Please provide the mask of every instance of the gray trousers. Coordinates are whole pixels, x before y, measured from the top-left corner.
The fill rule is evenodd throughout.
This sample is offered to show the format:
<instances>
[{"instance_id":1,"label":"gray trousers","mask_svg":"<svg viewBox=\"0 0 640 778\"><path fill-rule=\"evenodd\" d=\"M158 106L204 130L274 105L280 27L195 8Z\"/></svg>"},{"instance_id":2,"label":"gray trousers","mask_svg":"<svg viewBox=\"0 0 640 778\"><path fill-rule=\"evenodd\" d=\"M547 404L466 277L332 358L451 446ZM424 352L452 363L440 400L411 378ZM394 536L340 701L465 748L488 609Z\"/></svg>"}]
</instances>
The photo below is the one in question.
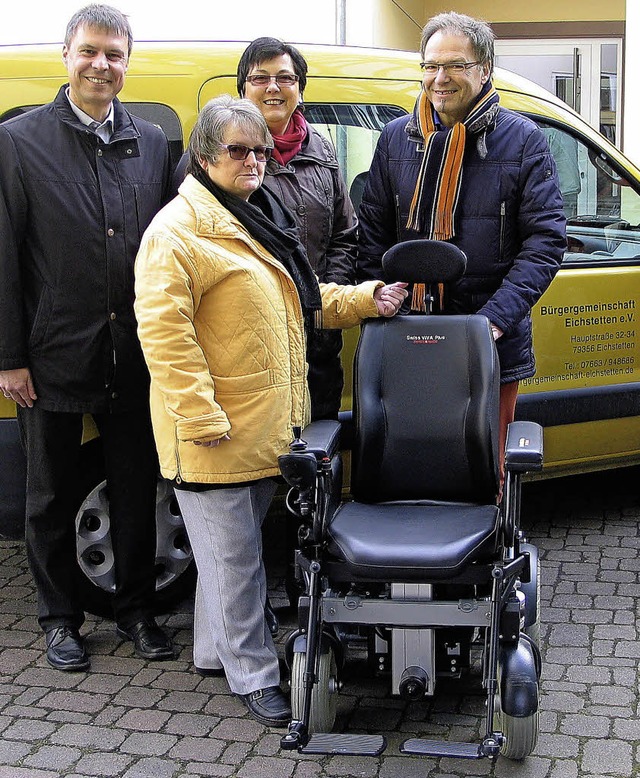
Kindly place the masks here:
<instances>
[{"instance_id":1,"label":"gray trousers","mask_svg":"<svg viewBox=\"0 0 640 778\"><path fill-rule=\"evenodd\" d=\"M176 495L193 551L198 573L194 619L194 663L198 668L223 668L231 691L238 694L245 694L279 684L280 678L277 653L263 614L267 591L266 575L262 557L262 524L276 489L275 481L263 479L247 486L199 491L176 490Z\"/></svg>"}]
</instances>

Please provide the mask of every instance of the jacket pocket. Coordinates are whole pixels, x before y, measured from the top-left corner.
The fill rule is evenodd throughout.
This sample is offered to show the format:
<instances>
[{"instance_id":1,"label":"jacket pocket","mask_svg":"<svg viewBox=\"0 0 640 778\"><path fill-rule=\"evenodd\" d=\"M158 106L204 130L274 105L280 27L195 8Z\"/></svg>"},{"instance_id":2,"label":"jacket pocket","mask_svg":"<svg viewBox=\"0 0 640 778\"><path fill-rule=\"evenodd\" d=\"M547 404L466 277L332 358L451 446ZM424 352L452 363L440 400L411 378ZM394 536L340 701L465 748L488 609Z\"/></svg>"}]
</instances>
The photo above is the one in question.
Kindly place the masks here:
<instances>
[{"instance_id":1,"label":"jacket pocket","mask_svg":"<svg viewBox=\"0 0 640 778\"><path fill-rule=\"evenodd\" d=\"M232 395L245 394L265 389L272 385L273 381L269 370L264 370L253 373L234 376L220 376L212 375L216 394L225 395Z\"/></svg>"},{"instance_id":2,"label":"jacket pocket","mask_svg":"<svg viewBox=\"0 0 640 778\"><path fill-rule=\"evenodd\" d=\"M35 348L44 341L48 328L51 317L53 305L53 291L45 285L42 289L29 337L29 348Z\"/></svg>"},{"instance_id":3,"label":"jacket pocket","mask_svg":"<svg viewBox=\"0 0 640 778\"><path fill-rule=\"evenodd\" d=\"M401 219L400 196L396 192L395 199L396 221L396 231L397 241L401 242L403 239L402 235L405 228L406 220L403 222Z\"/></svg>"},{"instance_id":4,"label":"jacket pocket","mask_svg":"<svg viewBox=\"0 0 640 778\"><path fill-rule=\"evenodd\" d=\"M506 220L506 202L503 200L500 204L500 216L499 239L499 260L501 263L504 259L505 251Z\"/></svg>"}]
</instances>

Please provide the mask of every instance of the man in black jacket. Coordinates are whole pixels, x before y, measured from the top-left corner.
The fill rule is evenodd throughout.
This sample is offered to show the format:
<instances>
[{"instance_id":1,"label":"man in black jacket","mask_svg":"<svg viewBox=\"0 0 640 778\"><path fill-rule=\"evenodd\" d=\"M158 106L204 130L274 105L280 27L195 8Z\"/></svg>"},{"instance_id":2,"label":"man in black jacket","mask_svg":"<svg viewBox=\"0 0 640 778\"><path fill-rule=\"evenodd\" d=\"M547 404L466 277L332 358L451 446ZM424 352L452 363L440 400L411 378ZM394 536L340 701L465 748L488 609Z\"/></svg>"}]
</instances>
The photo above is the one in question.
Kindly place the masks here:
<instances>
[{"instance_id":1,"label":"man in black jacket","mask_svg":"<svg viewBox=\"0 0 640 778\"><path fill-rule=\"evenodd\" d=\"M69 78L52 103L0 124L0 391L18 404L18 420L27 458L26 542L28 559L38 590L38 618L46 637L48 663L60 670L85 670L90 664L79 630L85 616L77 595L75 521L79 495L76 486L84 413L92 414L102 441L109 499L116 582L114 609L119 635L133 641L137 654L150 660L174 657L171 643L151 614L155 589L155 506L157 462L148 409L148 376L135 330L133 264L142 233L167 196L170 174L167 139L159 128L129 115L116 97L123 85L133 42L128 19L113 7L93 4L78 11L68 23L62 54Z\"/></svg>"}]
</instances>

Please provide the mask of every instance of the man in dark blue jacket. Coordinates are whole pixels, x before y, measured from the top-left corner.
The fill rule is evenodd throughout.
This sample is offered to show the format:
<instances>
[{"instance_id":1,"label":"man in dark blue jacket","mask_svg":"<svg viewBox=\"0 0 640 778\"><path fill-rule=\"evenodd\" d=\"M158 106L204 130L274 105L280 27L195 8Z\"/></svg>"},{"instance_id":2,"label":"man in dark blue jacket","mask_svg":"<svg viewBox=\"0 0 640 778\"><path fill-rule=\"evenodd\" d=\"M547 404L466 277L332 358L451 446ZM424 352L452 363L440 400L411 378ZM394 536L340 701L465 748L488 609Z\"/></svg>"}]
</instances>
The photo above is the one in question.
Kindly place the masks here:
<instances>
[{"instance_id":1,"label":"man in dark blue jacket","mask_svg":"<svg viewBox=\"0 0 640 778\"><path fill-rule=\"evenodd\" d=\"M136 653L151 660L173 657L172 643L154 621L152 610L155 587L155 503L158 467L148 410L149 379L136 332L133 265L142 233L166 198L170 179L168 143L161 129L129 115L116 97L123 85L133 41L127 17L107 5L92 5L77 11L68 24L62 56L70 78L52 103L0 124L0 391L18 404L18 421L27 457L26 550L38 593L38 618L46 637L48 663L60 670L85 670L90 664L79 630L85 617L77 590L75 515L78 507L77 485L84 413L92 414L100 433L105 460L116 583L114 608L119 634L134 641Z\"/></svg>"},{"instance_id":2,"label":"man in dark blue jacket","mask_svg":"<svg viewBox=\"0 0 640 778\"><path fill-rule=\"evenodd\" d=\"M395 120L386 126L378 142L359 213L360 230L357 272L360 280L382 277L381 259L385 251L397 241L424 238L451 241L467 254L467 269L462 279L444 287L441 309L444 313L479 313L488 317L497 345L501 370L500 422L501 430L500 449L502 453L507 425L513 418L519 380L535 374L530 311L552 280L562 260L565 246L565 220L554 160L542 132L530 120L501 107L491 80L494 58L494 34L486 23L452 11L434 16L423 29L421 44L423 86L412 115Z\"/></svg>"}]
</instances>

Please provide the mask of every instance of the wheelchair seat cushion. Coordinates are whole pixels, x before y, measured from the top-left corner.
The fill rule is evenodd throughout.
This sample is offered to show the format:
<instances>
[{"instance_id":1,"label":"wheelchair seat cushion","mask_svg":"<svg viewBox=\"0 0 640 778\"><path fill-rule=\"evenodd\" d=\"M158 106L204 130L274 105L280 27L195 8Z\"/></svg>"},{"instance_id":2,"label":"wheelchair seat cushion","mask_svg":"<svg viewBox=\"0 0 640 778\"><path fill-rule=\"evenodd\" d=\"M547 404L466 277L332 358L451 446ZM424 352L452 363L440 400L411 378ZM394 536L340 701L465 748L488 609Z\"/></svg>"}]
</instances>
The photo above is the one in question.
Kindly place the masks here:
<instances>
[{"instance_id":1,"label":"wheelchair seat cushion","mask_svg":"<svg viewBox=\"0 0 640 778\"><path fill-rule=\"evenodd\" d=\"M333 517L327 531L328 550L335 560L344 564L345 570L353 579L384 580L414 580L443 579L459 575L470 563L491 559L496 554L500 509L495 505L487 505L415 502L400 502L377 504L350 502L342 505Z\"/></svg>"}]
</instances>

